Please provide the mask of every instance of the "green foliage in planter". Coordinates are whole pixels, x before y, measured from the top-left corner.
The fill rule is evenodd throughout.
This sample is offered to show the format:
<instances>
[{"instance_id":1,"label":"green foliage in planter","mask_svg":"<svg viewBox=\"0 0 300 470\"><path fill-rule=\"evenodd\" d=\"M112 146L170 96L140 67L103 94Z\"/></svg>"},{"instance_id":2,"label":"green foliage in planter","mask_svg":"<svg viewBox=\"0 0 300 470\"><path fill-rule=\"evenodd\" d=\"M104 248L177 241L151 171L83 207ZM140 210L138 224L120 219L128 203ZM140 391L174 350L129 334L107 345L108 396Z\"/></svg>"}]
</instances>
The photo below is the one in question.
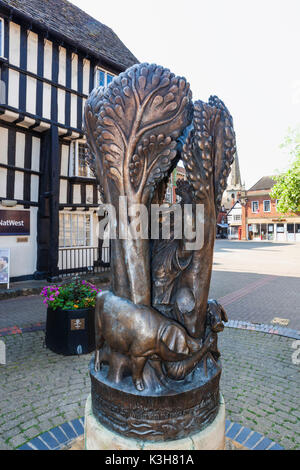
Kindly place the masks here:
<instances>
[{"instance_id":1,"label":"green foliage in planter","mask_svg":"<svg viewBox=\"0 0 300 470\"><path fill-rule=\"evenodd\" d=\"M95 308L96 296L101 290L94 285L86 281L81 281L77 280L68 283L56 286L48 286L44 287L40 295L44 298L43 303L53 310L61 309L64 310L72 310L88 308Z\"/></svg>"}]
</instances>

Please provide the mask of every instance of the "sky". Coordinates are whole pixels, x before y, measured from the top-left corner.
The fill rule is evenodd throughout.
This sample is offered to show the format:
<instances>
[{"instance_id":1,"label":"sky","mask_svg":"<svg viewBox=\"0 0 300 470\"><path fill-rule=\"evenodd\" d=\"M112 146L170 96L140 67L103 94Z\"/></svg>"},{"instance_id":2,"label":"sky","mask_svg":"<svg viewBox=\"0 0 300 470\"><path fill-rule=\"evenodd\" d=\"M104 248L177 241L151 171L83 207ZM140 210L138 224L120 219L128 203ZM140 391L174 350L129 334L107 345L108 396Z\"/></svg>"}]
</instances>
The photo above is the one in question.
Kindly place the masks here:
<instances>
[{"instance_id":1,"label":"sky","mask_svg":"<svg viewBox=\"0 0 300 470\"><path fill-rule=\"evenodd\" d=\"M72 3L112 29L140 62L157 63L186 78L190 82L194 100L207 101L210 95L218 95L225 103L233 117L242 179L247 189L263 176L275 174L287 168L290 162L289 155L279 147L290 127L294 128L300 124L300 0L152 0L148 1L128 0L101 1L89 0L72 0Z\"/></svg>"}]
</instances>

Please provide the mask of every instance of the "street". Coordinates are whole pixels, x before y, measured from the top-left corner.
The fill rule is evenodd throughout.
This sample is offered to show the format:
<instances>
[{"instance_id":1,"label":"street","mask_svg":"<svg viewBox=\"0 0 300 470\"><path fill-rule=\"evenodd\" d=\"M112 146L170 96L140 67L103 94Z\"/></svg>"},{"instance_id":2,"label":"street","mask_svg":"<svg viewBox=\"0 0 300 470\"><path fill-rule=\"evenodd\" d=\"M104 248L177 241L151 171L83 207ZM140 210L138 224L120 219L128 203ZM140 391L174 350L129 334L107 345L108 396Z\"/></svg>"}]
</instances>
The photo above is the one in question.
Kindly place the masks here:
<instances>
[{"instance_id":1,"label":"street","mask_svg":"<svg viewBox=\"0 0 300 470\"><path fill-rule=\"evenodd\" d=\"M210 298L217 298L225 308L230 319L248 321L248 322L270 324L274 318L289 320L286 326L293 329L300 329L300 244L284 244L264 242L239 242L224 240L216 240Z\"/></svg>"}]
</instances>

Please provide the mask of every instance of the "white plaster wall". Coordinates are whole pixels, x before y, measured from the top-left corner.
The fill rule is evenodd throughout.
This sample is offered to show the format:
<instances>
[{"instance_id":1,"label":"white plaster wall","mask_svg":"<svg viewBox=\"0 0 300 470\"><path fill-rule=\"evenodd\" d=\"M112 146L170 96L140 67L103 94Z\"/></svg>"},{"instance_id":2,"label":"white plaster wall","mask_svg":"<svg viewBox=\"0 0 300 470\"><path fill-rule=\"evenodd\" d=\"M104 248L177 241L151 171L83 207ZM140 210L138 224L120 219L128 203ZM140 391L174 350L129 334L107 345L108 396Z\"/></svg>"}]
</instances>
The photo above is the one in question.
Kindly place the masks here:
<instances>
[{"instance_id":1,"label":"white plaster wall","mask_svg":"<svg viewBox=\"0 0 300 470\"><path fill-rule=\"evenodd\" d=\"M33 78L28 76L27 78L26 95L26 111L34 115L36 114L36 95L37 83L36 79Z\"/></svg>"},{"instance_id":2,"label":"white plaster wall","mask_svg":"<svg viewBox=\"0 0 300 470\"><path fill-rule=\"evenodd\" d=\"M52 42L51 42L47 40L45 41L44 52L44 77L50 80L52 80Z\"/></svg>"},{"instance_id":3,"label":"white plaster wall","mask_svg":"<svg viewBox=\"0 0 300 470\"><path fill-rule=\"evenodd\" d=\"M73 203L76 204L81 204L81 194L80 185L74 185L73 188Z\"/></svg>"},{"instance_id":4,"label":"white plaster wall","mask_svg":"<svg viewBox=\"0 0 300 470\"><path fill-rule=\"evenodd\" d=\"M19 76L19 72L15 71L16 70L9 69L9 79L8 100L8 105L17 109L19 108L19 80L20 80Z\"/></svg>"},{"instance_id":5,"label":"white plaster wall","mask_svg":"<svg viewBox=\"0 0 300 470\"><path fill-rule=\"evenodd\" d=\"M78 55L74 53L73 52L72 59L72 69L71 84L71 88L76 91L78 90Z\"/></svg>"},{"instance_id":6,"label":"white plaster wall","mask_svg":"<svg viewBox=\"0 0 300 470\"><path fill-rule=\"evenodd\" d=\"M61 47L59 51L59 70L58 83L64 86L66 85L66 49L62 47Z\"/></svg>"},{"instance_id":7,"label":"white plaster wall","mask_svg":"<svg viewBox=\"0 0 300 470\"><path fill-rule=\"evenodd\" d=\"M0 236L0 246L4 248L10 248L10 277L15 277L28 275L32 275L36 271L37 253L37 214L38 208L31 208L30 221L30 236L27 237L29 242L25 243L17 243L17 238L22 236ZM22 206L16 206L11 210L24 210Z\"/></svg>"},{"instance_id":8,"label":"white plaster wall","mask_svg":"<svg viewBox=\"0 0 300 470\"><path fill-rule=\"evenodd\" d=\"M69 153L70 147L67 145L62 144L61 155L61 167L60 174L63 176L68 176L69 174Z\"/></svg>"},{"instance_id":9,"label":"white plaster wall","mask_svg":"<svg viewBox=\"0 0 300 470\"><path fill-rule=\"evenodd\" d=\"M7 190L7 169L1 168L0 169L0 198L6 198Z\"/></svg>"},{"instance_id":10,"label":"white plaster wall","mask_svg":"<svg viewBox=\"0 0 300 470\"><path fill-rule=\"evenodd\" d=\"M73 94L71 94L71 127L76 128L77 128L77 95Z\"/></svg>"},{"instance_id":11,"label":"white plaster wall","mask_svg":"<svg viewBox=\"0 0 300 470\"><path fill-rule=\"evenodd\" d=\"M10 32L9 51L9 59L10 63L16 66L20 66L20 27L17 23L10 22L10 29L9 34Z\"/></svg>"},{"instance_id":12,"label":"white plaster wall","mask_svg":"<svg viewBox=\"0 0 300 470\"><path fill-rule=\"evenodd\" d=\"M27 58L27 67L28 71L29 71L36 74L37 72L38 58L38 35L31 31L28 33L28 37Z\"/></svg>"},{"instance_id":13,"label":"white plaster wall","mask_svg":"<svg viewBox=\"0 0 300 470\"><path fill-rule=\"evenodd\" d=\"M65 98L66 94L64 90L60 89L58 89L58 122L62 124L65 124Z\"/></svg>"},{"instance_id":14,"label":"white plaster wall","mask_svg":"<svg viewBox=\"0 0 300 470\"><path fill-rule=\"evenodd\" d=\"M43 117L47 119L51 119L51 85L44 83L43 88Z\"/></svg>"},{"instance_id":15,"label":"white plaster wall","mask_svg":"<svg viewBox=\"0 0 300 470\"><path fill-rule=\"evenodd\" d=\"M86 59L85 58L83 65L83 93L87 95L89 94L89 87L90 69L90 61Z\"/></svg>"}]
</instances>

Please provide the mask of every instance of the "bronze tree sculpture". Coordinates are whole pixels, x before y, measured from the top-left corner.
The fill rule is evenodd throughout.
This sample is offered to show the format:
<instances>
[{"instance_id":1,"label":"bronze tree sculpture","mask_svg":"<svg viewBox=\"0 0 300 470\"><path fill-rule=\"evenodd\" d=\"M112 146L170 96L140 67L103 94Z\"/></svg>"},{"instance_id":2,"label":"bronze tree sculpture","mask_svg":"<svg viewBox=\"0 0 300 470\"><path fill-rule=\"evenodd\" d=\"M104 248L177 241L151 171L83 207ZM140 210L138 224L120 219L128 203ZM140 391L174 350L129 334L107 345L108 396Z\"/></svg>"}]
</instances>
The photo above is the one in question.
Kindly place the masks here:
<instances>
[{"instance_id":1,"label":"bronze tree sculpture","mask_svg":"<svg viewBox=\"0 0 300 470\"><path fill-rule=\"evenodd\" d=\"M91 366L93 412L101 423L124 435L149 440L162 440L175 439L200 430L214 419L218 410L221 367L217 342L217 333L223 330L227 317L223 308L215 301L208 301L217 217L235 151L235 138L232 119L223 102L212 96L207 104L200 101L192 104L192 95L186 80L157 65L141 64L132 67L114 79L109 87L94 89L85 106L85 127L90 150L89 162L97 177L105 203L114 206L116 213L116 239L111 240L112 291L104 291L98 296L96 310L96 354ZM139 227L141 236L133 237L134 217L131 209L136 205L142 205L150 211L151 205L163 203L168 179L180 159L186 168L187 181L178 183L177 193L181 198L180 207L191 206L190 216L184 222L194 228L197 223L197 206L203 205L203 244L195 250L189 247L194 238L184 233L182 238L177 238L174 218L171 224L170 239L148 240L150 216L145 227ZM126 197L126 207L120 204ZM120 236L124 229L127 236Z\"/></svg>"}]
</instances>

